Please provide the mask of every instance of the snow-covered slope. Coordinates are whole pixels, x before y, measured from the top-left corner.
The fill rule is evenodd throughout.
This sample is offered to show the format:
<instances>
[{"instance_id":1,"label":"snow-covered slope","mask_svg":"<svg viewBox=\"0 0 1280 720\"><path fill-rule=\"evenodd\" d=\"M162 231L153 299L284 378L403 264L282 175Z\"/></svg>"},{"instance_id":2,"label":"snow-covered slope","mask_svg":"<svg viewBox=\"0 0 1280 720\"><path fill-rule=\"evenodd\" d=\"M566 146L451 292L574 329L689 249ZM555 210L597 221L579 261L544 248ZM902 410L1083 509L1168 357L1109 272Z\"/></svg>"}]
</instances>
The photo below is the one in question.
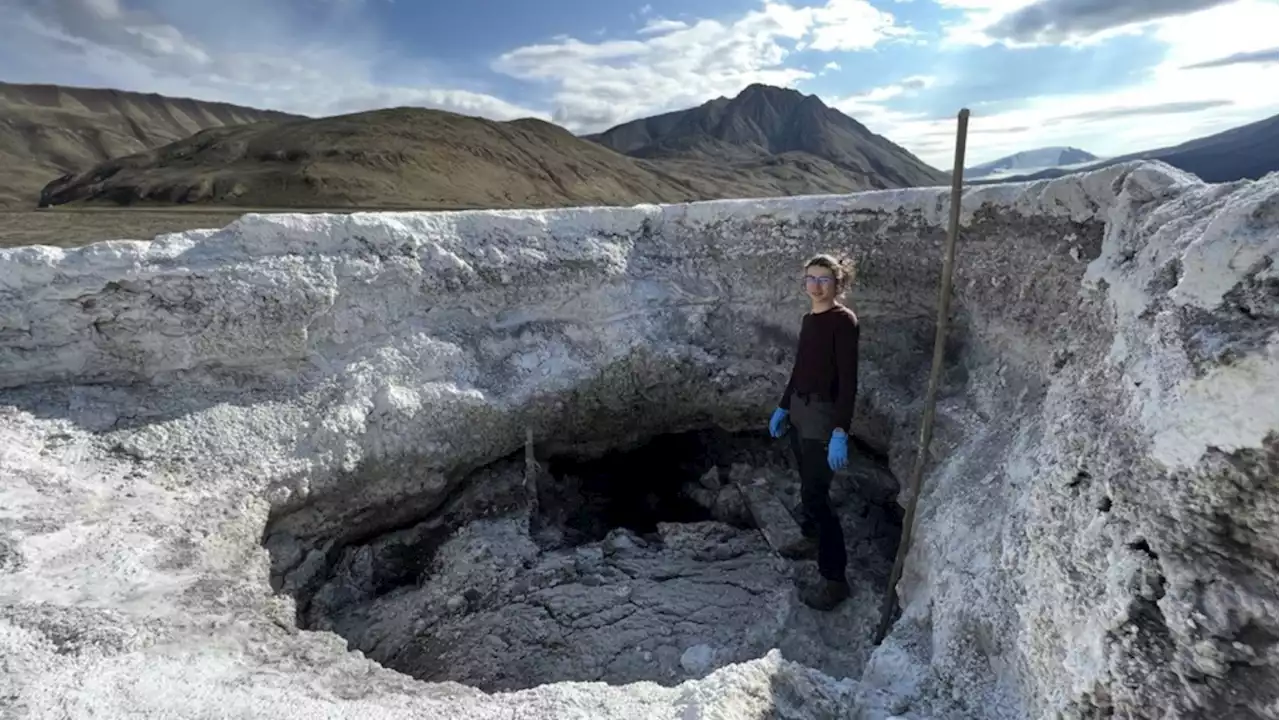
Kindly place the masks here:
<instances>
[{"instance_id":1,"label":"snow-covered slope","mask_svg":"<svg viewBox=\"0 0 1280 720\"><path fill-rule=\"evenodd\" d=\"M1214 187L1160 164L1134 163L1045 182L969 188L964 195L954 326L912 550L901 583L904 613L858 677L840 681L773 655L704 674L714 650L669 645L674 635L636 638L699 670L660 684L557 683L492 695L454 683L424 683L375 665L332 633L297 630L295 600L270 588L273 560L304 580L340 547L429 518L484 468L517 455L532 427L540 447L628 444L653 432L712 426L762 429L786 377L800 314L799 262L815 250L851 251L862 267L852 299L864 323L857 432L903 476L910 467L928 374L947 195L944 188L684 205L523 211L248 216L226 228L67 250L37 246L0 251L0 698L5 717L588 719L781 717L788 718L1268 717L1276 714L1277 176ZM572 654L555 628L604 627L647 602L632 584L609 582L580 589L588 614L530 605L536 621L510 630ZM467 641L500 659L502 639ZM791 599L773 606L780 619L799 611ZM679 606L671 624L705 609ZM485 600L460 596L458 614ZM421 620L408 602L403 623Z\"/></svg>"},{"instance_id":2,"label":"snow-covered slope","mask_svg":"<svg viewBox=\"0 0 1280 720\"><path fill-rule=\"evenodd\" d=\"M1090 153L1073 147L1047 147L1021 152L965 169L965 178L970 179L997 177L1008 174L1021 174L1049 168L1066 167L1094 161L1099 159Z\"/></svg>"}]
</instances>

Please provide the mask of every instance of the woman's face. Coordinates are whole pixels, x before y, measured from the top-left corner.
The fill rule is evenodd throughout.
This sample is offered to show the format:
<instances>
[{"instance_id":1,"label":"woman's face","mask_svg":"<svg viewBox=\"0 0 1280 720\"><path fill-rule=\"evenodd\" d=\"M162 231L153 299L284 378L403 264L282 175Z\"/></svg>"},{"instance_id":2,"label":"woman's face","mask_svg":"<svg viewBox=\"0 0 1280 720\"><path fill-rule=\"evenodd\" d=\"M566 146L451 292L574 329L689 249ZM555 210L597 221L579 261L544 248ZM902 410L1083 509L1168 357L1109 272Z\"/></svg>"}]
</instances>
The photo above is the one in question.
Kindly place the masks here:
<instances>
[{"instance_id":1,"label":"woman's face","mask_svg":"<svg viewBox=\"0 0 1280 720\"><path fill-rule=\"evenodd\" d=\"M814 265L805 269L804 286L806 292L813 301L829 301L834 299L836 295L836 280L832 271L824 266Z\"/></svg>"}]
</instances>

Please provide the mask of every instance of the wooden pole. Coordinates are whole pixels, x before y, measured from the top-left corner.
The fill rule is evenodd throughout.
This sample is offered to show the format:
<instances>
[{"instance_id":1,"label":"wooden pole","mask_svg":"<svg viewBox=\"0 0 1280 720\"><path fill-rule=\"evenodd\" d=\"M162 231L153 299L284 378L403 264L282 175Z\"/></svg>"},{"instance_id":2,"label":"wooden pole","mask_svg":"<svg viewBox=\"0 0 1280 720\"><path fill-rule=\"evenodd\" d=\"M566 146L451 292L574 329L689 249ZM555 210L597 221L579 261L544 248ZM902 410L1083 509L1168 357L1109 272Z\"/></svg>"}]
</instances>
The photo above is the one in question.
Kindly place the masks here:
<instances>
[{"instance_id":1,"label":"wooden pole","mask_svg":"<svg viewBox=\"0 0 1280 720\"><path fill-rule=\"evenodd\" d=\"M525 473L522 484L527 487L531 485L536 485L537 463L534 448L532 426L526 426L525 449Z\"/></svg>"},{"instance_id":2,"label":"wooden pole","mask_svg":"<svg viewBox=\"0 0 1280 720\"><path fill-rule=\"evenodd\" d=\"M917 505L921 492L922 478L932 437L937 391L941 376L949 313L956 238L958 233L969 109L959 110L951 193L950 213L939 293L935 340L931 372L926 395L918 448L909 483L911 493L905 514L897 553L881 608L881 617L873 643L880 644L886 636L898 609L896 587L901 577L911 540Z\"/></svg>"},{"instance_id":3,"label":"wooden pole","mask_svg":"<svg viewBox=\"0 0 1280 720\"><path fill-rule=\"evenodd\" d=\"M532 426L527 426L525 441L525 471L522 483L528 515L529 530L531 534L537 531L536 524L536 517L538 510L538 490L539 476L541 468L537 460L534 445L534 438Z\"/></svg>"}]
</instances>

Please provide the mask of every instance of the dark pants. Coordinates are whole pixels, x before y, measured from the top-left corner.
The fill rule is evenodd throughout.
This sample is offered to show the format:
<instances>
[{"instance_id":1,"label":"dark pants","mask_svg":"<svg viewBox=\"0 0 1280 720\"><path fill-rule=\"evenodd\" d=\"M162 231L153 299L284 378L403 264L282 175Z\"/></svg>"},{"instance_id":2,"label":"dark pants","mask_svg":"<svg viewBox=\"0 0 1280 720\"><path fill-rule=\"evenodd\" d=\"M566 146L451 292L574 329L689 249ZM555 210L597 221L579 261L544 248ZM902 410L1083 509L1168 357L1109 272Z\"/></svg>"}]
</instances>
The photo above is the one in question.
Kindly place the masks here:
<instances>
[{"instance_id":1,"label":"dark pants","mask_svg":"<svg viewBox=\"0 0 1280 720\"><path fill-rule=\"evenodd\" d=\"M845 581L847 557L841 524L831 504L829 493L833 472L827 463L827 444L825 440L801 438L799 432L790 432L790 443L800 471L802 503L805 517L801 524L805 535L811 538L816 536L818 547L818 564L820 575L827 580Z\"/></svg>"}]
</instances>

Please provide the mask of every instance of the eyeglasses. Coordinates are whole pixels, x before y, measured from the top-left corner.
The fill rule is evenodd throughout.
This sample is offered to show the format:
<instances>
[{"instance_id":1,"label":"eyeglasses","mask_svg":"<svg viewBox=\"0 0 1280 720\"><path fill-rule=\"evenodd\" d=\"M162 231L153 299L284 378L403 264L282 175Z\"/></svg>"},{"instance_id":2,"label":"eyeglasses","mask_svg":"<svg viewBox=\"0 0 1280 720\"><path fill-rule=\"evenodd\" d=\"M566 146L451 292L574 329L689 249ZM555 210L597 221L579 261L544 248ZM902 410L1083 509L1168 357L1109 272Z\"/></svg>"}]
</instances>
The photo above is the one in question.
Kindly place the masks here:
<instances>
[{"instance_id":1,"label":"eyeglasses","mask_svg":"<svg viewBox=\"0 0 1280 720\"><path fill-rule=\"evenodd\" d=\"M830 276L820 276L806 275L804 278L804 285L820 285L824 287L830 286L834 282L834 278Z\"/></svg>"}]
</instances>

